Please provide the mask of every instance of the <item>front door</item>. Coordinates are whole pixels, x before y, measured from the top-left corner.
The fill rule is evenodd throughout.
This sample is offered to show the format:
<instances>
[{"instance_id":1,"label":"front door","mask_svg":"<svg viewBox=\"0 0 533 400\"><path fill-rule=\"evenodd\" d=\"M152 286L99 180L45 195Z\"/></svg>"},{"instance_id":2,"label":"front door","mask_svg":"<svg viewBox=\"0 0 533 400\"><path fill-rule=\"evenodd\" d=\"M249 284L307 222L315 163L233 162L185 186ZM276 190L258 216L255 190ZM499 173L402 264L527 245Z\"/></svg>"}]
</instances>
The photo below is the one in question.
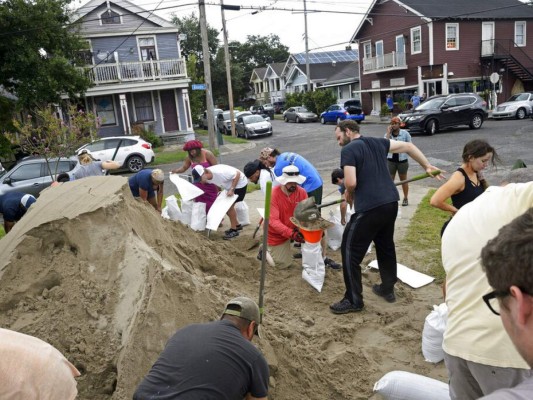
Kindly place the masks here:
<instances>
[{"instance_id":1,"label":"front door","mask_svg":"<svg viewBox=\"0 0 533 400\"><path fill-rule=\"evenodd\" d=\"M160 97L162 108L164 128L165 132L177 131L179 127L178 126L178 121L176 103L175 95L173 90L166 90L160 92Z\"/></svg>"},{"instance_id":2,"label":"front door","mask_svg":"<svg viewBox=\"0 0 533 400\"><path fill-rule=\"evenodd\" d=\"M488 56L493 55L494 51L494 22L482 22L482 56Z\"/></svg>"}]
</instances>

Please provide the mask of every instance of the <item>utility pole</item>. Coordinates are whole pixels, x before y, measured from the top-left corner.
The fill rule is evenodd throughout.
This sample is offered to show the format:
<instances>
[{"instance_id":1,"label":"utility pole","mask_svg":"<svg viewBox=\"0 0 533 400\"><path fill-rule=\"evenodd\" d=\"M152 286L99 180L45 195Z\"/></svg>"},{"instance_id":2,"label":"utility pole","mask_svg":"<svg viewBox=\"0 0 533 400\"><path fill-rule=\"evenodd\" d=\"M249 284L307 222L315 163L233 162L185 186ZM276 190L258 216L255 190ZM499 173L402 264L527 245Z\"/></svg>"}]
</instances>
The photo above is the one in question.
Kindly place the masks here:
<instances>
[{"instance_id":1,"label":"utility pole","mask_svg":"<svg viewBox=\"0 0 533 400\"><path fill-rule=\"evenodd\" d=\"M234 138L236 135L235 127L234 108L231 77L230 64L230 58L226 25L225 13L224 12L225 8L235 10L240 10L240 6L224 6L223 0L220 0L223 31L224 46L225 54L225 59L227 82L228 98L230 114L231 126L231 134Z\"/></svg>"},{"instance_id":2,"label":"utility pole","mask_svg":"<svg viewBox=\"0 0 533 400\"><path fill-rule=\"evenodd\" d=\"M204 76L206 87L207 125L208 123L208 140L210 149L213 150L219 147L221 143L215 144L215 132L214 109L212 94L210 62L210 57L205 9L205 4L203 0L199 0L199 19L202 43L202 47L204 70Z\"/></svg>"},{"instance_id":3,"label":"utility pole","mask_svg":"<svg viewBox=\"0 0 533 400\"><path fill-rule=\"evenodd\" d=\"M304 10L305 32L305 43L306 61L306 65L307 87L307 92L311 92L310 71L309 56L308 39L307 18L306 4L306 0L304 0Z\"/></svg>"}]
</instances>

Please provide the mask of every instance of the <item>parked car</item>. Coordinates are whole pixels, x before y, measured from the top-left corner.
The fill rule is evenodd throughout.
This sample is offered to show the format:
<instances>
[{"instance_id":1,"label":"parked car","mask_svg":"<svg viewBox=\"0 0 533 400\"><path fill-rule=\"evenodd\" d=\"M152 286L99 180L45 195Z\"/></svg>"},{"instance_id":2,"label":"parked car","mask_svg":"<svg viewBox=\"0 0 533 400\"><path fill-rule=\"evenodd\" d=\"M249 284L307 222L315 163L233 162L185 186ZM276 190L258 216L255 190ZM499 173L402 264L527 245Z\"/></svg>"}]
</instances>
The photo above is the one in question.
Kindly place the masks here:
<instances>
[{"instance_id":1,"label":"parked car","mask_svg":"<svg viewBox=\"0 0 533 400\"><path fill-rule=\"evenodd\" d=\"M77 159L65 158L58 159L56 158L50 159L48 165L44 158L36 156L30 156L21 160L9 170L4 170L0 172L0 196L10 192L17 192L26 193L38 197L41 191L50 186L55 179L56 174L72 171L78 164Z\"/></svg>"},{"instance_id":2,"label":"parked car","mask_svg":"<svg viewBox=\"0 0 533 400\"><path fill-rule=\"evenodd\" d=\"M285 108L285 101L278 101L272 103L274 108L274 112L277 114L281 114L284 112Z\"/></svg>"},{"instance_id":3,"label":"parked car","mask_svg":"<svg viewBox=\"0 0 533 400\"><path fill-rule=\"evenodd\" d=\"M343 105L346 110L351 114L363 114L361 101L358 99L351 99L346 101L345 101Z\"/></svg>"},{"instance_id":4,"label":"parked car","mask_svg":"<svg viewBox=\"0 0 533 400\"><path fill-rule=\"evenodd\" d=\"M250 108L250 112L253 114L265 115L271 118L272 120L274 117L274 109L270 104L266 104L264 105L255 105Z\"/></svg>"},{"instance_id":5,"label":"parked car","mask_svg":"<svg viewBox=\"0 0 533 400\"><path fill-rule=\"evenodd\" d=\"M438 95L430 97L413 110L407 111L398 115L402 122L402 126L407 129L412 133L425 132L430 135L437 133L441 129L463 125L467 125L472 129L479 129L488 115L486 101L474 93L462 93L460 94Z\"/></svg>"},{"instance_id":6,"label":"parked car","mask_svg":"<svg viewBox=\"0 0 533 400\"><path fill-rule=\"evenodd\" d=\"M131 172L138 172L144 168L146 164L150 164L154 159L155 155L152 149L152 145L144 140L139 136L120 136L112 137L102 138L85 145L76 150L76 154L83 149L89 150L94 158L104 161L112 160L116 150L120 142L120 146L115 156L114 160L122 165L121 168L129 170Z\"/></svg>"},{"instance_id":7,"label":"parked car","mask_svg":"<svg viewBox=\"0 0 533 400\"><path fill-rule=\"evenodd\" d=\"M225 111L219 114L217 120L217 128L220 133L227 135L231 135L231 124L230 111ZM248 111L234 111L234 116L235 124L237 124L237 117L245 115L254 115Z\"/></svg>"},{"instance_id":8,"label":"parked car","mask_svg":"<svg viewBox=\"0 0 533 400\"><path fill-rule=\"evenodd\" d=\"M208 129L207 114L207 109L203 114L200 120L200 128L203 129ZM215 128L217 125L217 118L219 114L223 112L223 110L221 109L215 108L214 111L214 122Z\"/></svg>"},{"instance_id":9,"label":"parked car","mask_svg":"<svg viewBox=\"0 0 533 400\"><path fill-rule=\"evenodd\" d=\"M523 119L530 115L533 117L533 93L525 92L527 93L519 93L512 96L505 102L498 105L492 113L492 118L495 119L506 118L510 118Z\"/></svg>"},{"instance_id":10,"label":"parked car","mask_svg":"<svg viewBox=\"0 0 533 400\"><path fill-rule=\"evenodd\" d=\"M237 119L236 131L237 137L243 137L247 139L257 136L271 136L273 132L271 123L259 115L239 115Z\"/></svg>"},{"instance_id":11,"label":"parked car","mask_svg":"<svg viewBox=\"0 0 533 400\"><path fill-rule=\"evenodd\" d=\"M323 124L330 122L338 123L343 120L348 119L359 121L364 121L365 117L364 113L360 110L351 109L351 112L346 109L343 104L335 104L328 107L325 111L321 113L320 118L320 122Z\"/></svg>"},{"instance_id":12,"label":"parked car","mask_svg":"<svg viewBox=\"0 0 533 400\"><path fill-rule=\"evenodd\" d=\"M283 118L285 122L293 121L297 123L304 122L315 122L318 120L318 116L315 113L311 112L304 107L291 107L283 112Z\"/></svg>"}]
</instances>

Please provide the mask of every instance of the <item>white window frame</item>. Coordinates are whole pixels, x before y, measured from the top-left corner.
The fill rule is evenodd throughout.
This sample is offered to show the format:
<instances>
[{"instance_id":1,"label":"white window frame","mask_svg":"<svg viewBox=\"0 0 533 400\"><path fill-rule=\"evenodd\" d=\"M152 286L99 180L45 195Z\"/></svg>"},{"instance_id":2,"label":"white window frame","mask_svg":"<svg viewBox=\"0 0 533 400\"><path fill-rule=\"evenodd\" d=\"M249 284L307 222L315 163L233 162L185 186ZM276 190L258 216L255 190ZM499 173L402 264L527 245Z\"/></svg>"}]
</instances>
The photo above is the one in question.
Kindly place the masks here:
<instances>
[{"instance_id":1,"label":"white window frame","mask_svg":"<svg viewBox=\"0 0 533 400\"><path fill-rule=\"evenodd\" d=\"M94 96L93 99L94 109L94 113L98 118L99 116L96 107L97 107L96 98L103 97L111 97L113 105L113 110L115 122L113 123L104 123L104 121L101 121L101 126L103 127L107 127L118 126L119 124L117 110L116 104L115 97L112 93L108 95Z\"/></svg>"},{"instance_id":2,"label":"white window frame","mask_svg":"<svg viewBox=\"0 0 533 400\"><path fill-rule=\"evenodd\" d=\"M410 29L410 41L411 47L410 45L411 54L418 54L422 53L422 33L421 26L417 26ZM415 50L415 34L418 30L419 38L419 51Z\"/></svg>"},{"instance_id":3,"label":"white window frame","mask_svg":"<svg viewBox=\"0 0 533 400\"><path fill-rule=\"evenodd\" d=\"M526 21L515 21L514 34L514 41L515 47L525 47L526 45L526 36L527 38L526 31ZM517 27L519 26L523 26L523 30L522 35L523 42L522 43L518 43L517 38Z\"/></svg>"},{"instance_id":4,"label":"white window frame","mask_svg":"<svg viewBox=\"0 0 533 400\"><path fill-rule=\"evenodd\" d=\"M459 50L459 23L446 23L445 28L445 47L446 51L455 51ZM450 27L454 27L455 29L455 47L449 47L448 44L448 39L450 38L448 35L448 28Z\"/></svg>"},{"instance_id":5,"label":"white window frame","mask_svg":"<svg viewBox=\"0 0 533 400\"><path fill-rule=\"evenodd\" d=\"M153 115L153 119L144 121L142 122L153 122L157 121L156 113L155 104L153 93L154 92L138 92L140 93L150 93L152 105ZM133 92L131 98L133 109L134 117L135 121L138 121L135 100L135 95L137 92Z\"/></svg>"},{"instance_id":6,"label":"white window frame","mask_svg":"<svg viewBox=\"0 0 533 400\"><path fill-rule=\"evenodd\" d=\"M364 41L366 42L362 42L363 54L363 58L369 59L367 58L372 58L372 45L371 41ZM367 51L368 50L370 51Z\"/></svg>"},{"instance_id":7,"label":"white window frame","mask_svg":"<svg viewBox=\"0 0 533 400\"><path fill-rule=\"evenodd\" d=\"M137 42L138 51L139 57L139 61L142 61L141 46L139 42L140 39L153 39L154 43L156 60L159 60L158 47L157 43L157 39L155 35L143 35L141 36L137 36L136 40Z\"/></svg>"},{"instance_id":8,"label":"white window frame","mask_svg":"<svg viewBox=\"0 0 533 400\"><path fill-rule=\"evenodd\" d=\"M106 8L103 12L99 14L99 23L101 26L112 25L110 26L117 25L122 25L123 23L123 21L122 14L117 10L112 7L108 8ZM102 21L102 17L106 12L107 14L108 10L118 14L120 22L119 24L103 24Z\"/></svg>"}]
</instances>

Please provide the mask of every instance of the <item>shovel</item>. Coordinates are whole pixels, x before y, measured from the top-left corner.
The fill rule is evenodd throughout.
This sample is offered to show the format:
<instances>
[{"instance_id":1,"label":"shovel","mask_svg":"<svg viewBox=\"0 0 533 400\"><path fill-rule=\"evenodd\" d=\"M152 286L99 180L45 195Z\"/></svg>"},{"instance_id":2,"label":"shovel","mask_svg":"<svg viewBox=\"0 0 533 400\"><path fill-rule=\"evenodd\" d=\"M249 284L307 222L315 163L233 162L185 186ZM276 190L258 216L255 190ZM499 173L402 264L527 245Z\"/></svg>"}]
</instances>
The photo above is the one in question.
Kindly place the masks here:
<instances>
[{"instance_id":1,"label":"shovel","mask_svg":"<svg viewBox=\"0 0 533 400\"><path fill-rule=\"evenodd\" d=\"M430 173L426 173L414 176L414 177L402 181L396 182L395 181L395 185L398 186L407 183L416 181L427 178L428 177L433 176L433 177L438 175L442 173L442 171L438 170L437 170Z\"/></svg>"}]
</instances>

